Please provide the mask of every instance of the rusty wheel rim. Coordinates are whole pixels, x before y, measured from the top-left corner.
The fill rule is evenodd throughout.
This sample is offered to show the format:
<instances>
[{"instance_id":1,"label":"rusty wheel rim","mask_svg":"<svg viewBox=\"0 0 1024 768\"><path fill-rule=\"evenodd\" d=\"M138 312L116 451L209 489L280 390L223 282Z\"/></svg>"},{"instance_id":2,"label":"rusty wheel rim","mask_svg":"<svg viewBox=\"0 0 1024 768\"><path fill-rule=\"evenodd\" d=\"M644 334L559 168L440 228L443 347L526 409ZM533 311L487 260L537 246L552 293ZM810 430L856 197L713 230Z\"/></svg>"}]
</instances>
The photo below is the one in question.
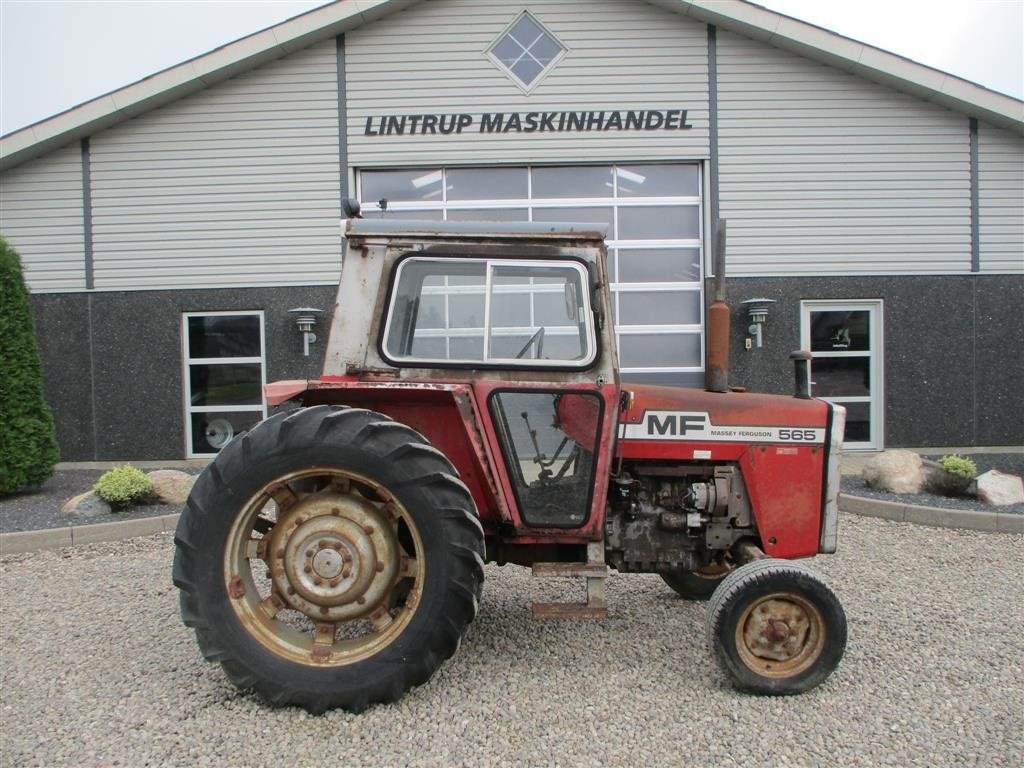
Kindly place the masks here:
<instances>
[{"instance_id":1,"label":"rusty wheel rim","mask_svg":"<svg viewBox=\"0 0 1024 768\"><path fill-rule=\"evenodd\" d=\"M778 679L792 677L807 671L822 655L826 638L823 618L817 607L799 595L788 593L775 593L760 598L747 607L737 624L735 637L738 654L745 665L761 676Z\"/></svg>"},{"instance_id":2,"label":"rusty wheel rim","mask_svg":"<svg viewBox=\"0 0 1024 768\"><path fill-rule=\"evenodd\" d=\"M409 512L384 486L361 474L332 468L312 468L288 474L263 487L247 503L229 530L224 559L224 580L231 605L246 630L269 651L292 662L320 666L345 666L379 653L399 637L415 613L424 584L425 566L421 536Z\"/></svg>"}]
</instances>

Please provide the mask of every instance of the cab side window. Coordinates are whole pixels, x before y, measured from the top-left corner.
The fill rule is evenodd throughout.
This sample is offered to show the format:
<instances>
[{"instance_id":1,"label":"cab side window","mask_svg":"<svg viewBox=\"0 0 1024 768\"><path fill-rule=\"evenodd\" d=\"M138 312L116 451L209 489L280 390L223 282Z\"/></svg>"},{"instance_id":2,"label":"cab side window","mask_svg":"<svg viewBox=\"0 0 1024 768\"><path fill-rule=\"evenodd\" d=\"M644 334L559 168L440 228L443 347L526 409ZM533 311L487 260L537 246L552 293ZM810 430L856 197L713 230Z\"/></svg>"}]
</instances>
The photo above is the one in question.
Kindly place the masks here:
<instances>
[{"instance_id":1,"label":"cab side window","mask_svg":"<svg viewBox=\"0 0 1024 768\"><path fill-rule=\"evenodd\" d=\"M382 347L386 358L397 365L449 365L460 364L505 367L588 367L597 356L593 317L589 304L588 273L581 264L571 261L527 262L483 259L410 257L397 264Z\"/></svg>"}]
</instances>

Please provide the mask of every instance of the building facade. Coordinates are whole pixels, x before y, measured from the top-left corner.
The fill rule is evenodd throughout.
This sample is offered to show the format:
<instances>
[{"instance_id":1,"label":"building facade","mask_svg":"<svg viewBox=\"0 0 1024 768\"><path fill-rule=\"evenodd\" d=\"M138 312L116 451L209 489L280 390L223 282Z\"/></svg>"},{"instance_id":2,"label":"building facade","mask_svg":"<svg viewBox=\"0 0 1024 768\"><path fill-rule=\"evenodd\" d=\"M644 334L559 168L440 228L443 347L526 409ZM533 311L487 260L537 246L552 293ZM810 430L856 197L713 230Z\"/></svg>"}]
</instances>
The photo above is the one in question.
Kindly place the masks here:
<instances>
[{"instance_id":1,"label":"building facade","mask_svg":"<svg viewBox=\"0 0 1024 768\"><path fill-rule=\"evenodd\" d=\"M344 2L308 13L0 139L0 231L21 254L34 304L48 400L54 411L64 461L204 457L268 413L259 386L268 380L317 376L325 338L304 349L293 309L322 309L316 331L325 336L342 262L341 200L357 196L367 215L452 220L584 221L606 223L623 381L701 386L704 374L704 323L717 221L727 220L727 294L733 309L731 384L764 391L791 391L791 350L812 350L816 393L847 405L849 447L1012 445L1024 442L1024 141L1024 103L744 2L599 0L589 2L468 0ZM744 300L766 299L767 321L753 330ZM444 325L452 333L472 324L453 298Z\"/></svg>"}]
</instances>

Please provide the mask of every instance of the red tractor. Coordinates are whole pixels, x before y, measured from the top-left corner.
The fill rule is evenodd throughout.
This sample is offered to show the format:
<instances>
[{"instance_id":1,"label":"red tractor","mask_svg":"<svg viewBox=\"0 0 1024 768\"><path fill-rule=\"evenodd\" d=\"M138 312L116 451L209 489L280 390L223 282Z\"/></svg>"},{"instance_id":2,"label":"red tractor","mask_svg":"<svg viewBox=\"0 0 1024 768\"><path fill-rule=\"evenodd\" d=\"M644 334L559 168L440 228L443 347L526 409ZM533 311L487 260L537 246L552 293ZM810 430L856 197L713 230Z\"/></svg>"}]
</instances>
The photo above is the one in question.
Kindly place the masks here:
<instances>
[{"instance_id":1,"label":"red tractor","mask_svg":"<svg viewBox=\"0 0 1024 768\"><path fill-rule=\"evenodd\" d=\"M198 479L177 527L174 572L183 617L207 659L219 661L237 687L255 690L274 705L297 705L313 712L391 702L429 678L457 649L478 609L486 562L531 566L535 575L584 579L585 602L534 604L536 618L605 618L604 582L609 570L657 574L683 598L709 599L707 632L716 660L738 688L762 694L796 694L820 684L838 665L846 644L846 617L834 593L809 569L790 560L835 552L843 408L810 397L806 355L798 359L795 397L620 383L603 231L558 224L465 224L352 218L346 225L346 250L322 378L278 382L265 387L270 405L295 404L228 443Z\"/></svg>"}]
</instances>

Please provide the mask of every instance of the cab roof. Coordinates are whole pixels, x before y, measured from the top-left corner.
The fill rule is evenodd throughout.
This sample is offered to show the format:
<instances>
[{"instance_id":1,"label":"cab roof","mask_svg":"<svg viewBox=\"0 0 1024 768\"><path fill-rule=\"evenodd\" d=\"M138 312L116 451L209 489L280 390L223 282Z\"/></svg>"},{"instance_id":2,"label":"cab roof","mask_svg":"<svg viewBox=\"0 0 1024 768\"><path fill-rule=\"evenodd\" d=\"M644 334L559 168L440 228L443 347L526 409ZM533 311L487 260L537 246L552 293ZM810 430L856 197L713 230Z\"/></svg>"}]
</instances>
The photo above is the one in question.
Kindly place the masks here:
<instances>
[{"instance_id":1,"label":"cab roof","mask_svg":"<svg viewBox=\"0 0 1024 768\"><path fill-rule=\"evenodd\" d=\"M439 221L383 218L379 219L352 218L347 220L345 231L346 237L376 237L470 239L478 240L486 238L509 239L590 240L603 242L607 234L607 226L593 223L553 222L539 222Z\"/></svg>"}]
</instances>

